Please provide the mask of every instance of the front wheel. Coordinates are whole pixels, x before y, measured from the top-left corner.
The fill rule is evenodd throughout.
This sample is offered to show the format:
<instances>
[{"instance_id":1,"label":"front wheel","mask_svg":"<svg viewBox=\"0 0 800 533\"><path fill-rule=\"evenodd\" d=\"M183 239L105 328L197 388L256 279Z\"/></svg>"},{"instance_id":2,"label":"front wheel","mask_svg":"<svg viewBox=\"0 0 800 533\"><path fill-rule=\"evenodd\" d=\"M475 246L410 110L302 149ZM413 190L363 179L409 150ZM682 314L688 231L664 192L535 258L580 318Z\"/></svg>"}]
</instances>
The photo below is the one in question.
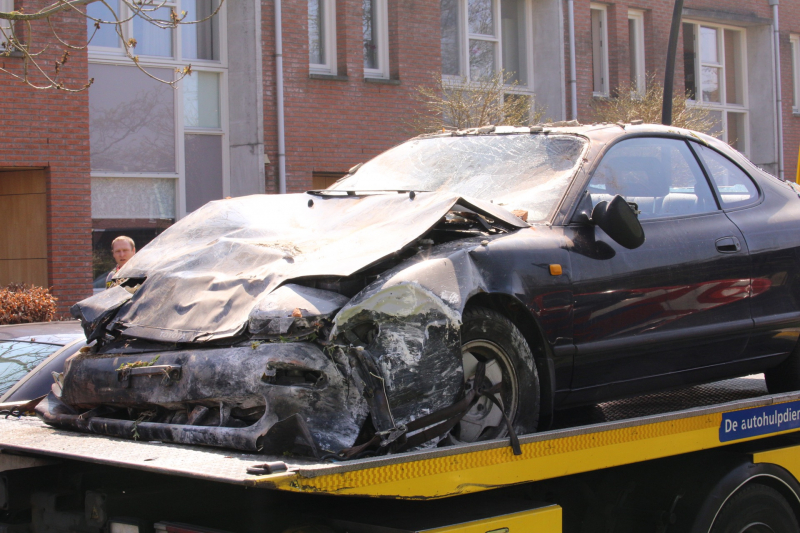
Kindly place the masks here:
<instances>
[{"instance_id":1,"label":"front wheel","mask_svg":"<svg viewBox=\"0 0 800 533\"><path fill-rule=\"evenodd\" d=\"M539 415L540 391L537 371L531 351L524 337L509 319L495 311L480 307L471 307L464 311L461 335L462 357L466 390L471 390L479 361L485 363L485 379L493 385L502 383L501 390L495 396L502 408L487 398L481 397L451 431L450 441L461 442L473 442L500 438L506 436L508 432L503 413L510 419L515 432L519 435L536 431Z\"/></svg>"}]
</instances>

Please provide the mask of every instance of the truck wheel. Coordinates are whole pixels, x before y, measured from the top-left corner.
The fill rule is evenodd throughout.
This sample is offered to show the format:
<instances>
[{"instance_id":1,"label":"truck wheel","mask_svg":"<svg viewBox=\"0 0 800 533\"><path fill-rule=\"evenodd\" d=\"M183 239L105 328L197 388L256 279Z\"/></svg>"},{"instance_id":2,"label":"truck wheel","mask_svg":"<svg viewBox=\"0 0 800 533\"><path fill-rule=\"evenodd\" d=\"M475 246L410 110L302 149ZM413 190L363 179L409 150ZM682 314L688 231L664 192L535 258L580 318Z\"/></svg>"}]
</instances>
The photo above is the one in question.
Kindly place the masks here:
<instances>
[{"instance_id":1,"label":"truck wheel","mask_svg":"<svg viewBox=\"0 0 800 533\"><path fill-rule=\"evenodd\" d=\"M465 386L468 390L472 387L478 362L485 362L485 378L494 385L502 381L502 391L495 396L502 405L502 410L488 398L481 398L451 431L451 439L460 442L471 442L501 438L509 433L502 412L510 419L517 434L523 434L535 431L538 422L540 397L538 375L533 357L526 340L511 321L497 312L481 307L472 307L464 311L461 339Z\"/></svg>"},{"instance_id":2,"label":"truck wheel","mask_svg":"<svg viewBox=\"0 0 800 533\"><path fill-rule=\"evenodd\" d=\"M769 392L773 394L800 390L800 340L792 352L789 357L777 366L764 372L766 385Z\"/></svg>"},{"instance_id":3,"label":"truck wheel","mask_svg":"<svg viewBox=\"0 0 800 533\"><path fill-rule=\"evenodd\" d=\"M735 493L723 506L715 520L710 533L797 533L800 529L798 522L790 505L780 493L770 487L756 483L746 486Z\"/></svg>"}]
</instances>

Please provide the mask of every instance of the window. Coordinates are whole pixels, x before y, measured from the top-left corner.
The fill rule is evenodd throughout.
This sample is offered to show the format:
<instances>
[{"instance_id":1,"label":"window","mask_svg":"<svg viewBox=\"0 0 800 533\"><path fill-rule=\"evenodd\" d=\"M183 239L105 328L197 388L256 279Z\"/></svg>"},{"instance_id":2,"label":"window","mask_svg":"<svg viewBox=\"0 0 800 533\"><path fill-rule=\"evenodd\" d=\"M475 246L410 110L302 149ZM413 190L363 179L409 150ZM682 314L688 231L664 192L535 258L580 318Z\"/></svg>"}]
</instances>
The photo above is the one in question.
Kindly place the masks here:
<instances>
[{"instance_id":1,"label":"window","mask_svg":"<svg viewBox=\"0 0 800 533\"><path fill-rule=\"evenodd\" d=\"M529 29L530 23L530 6L528 0L440 0L441 12L441 46L443 75L462 77L467 82L493 76L502 69L507 74L510 82L516 82L519 90L513 92L529 92L532 85L532 66L530 62L532 42Z\"/></svg>"},{"instance_id":2,"label":"window","mask_svg":"<svg viewBox=\"0 0 800 533\"><path fill-rule=\"evenodd\" d=\"M334 0L308 0L309 61L311 73L336 75L336 43L335 20L335 5Z\"/></svg>"},{"instance_id":3,"label":"window","mask_svg":"<svg viewBox=\"0 0 800 533\"><path fill-rule=\"evenodd\" d=\"M594 172L587 191L593 207L602 201L609 201L616 195L621 195L627 202L636 204L640 220L705 213L718 210L710 188L696 159L684 141L662 138L638 138L620 142L609 150Z\"/></svg>"},{"instance_id":4,"label":"window","mask_svg":"<svg viewBox=\"0 0 800 533\"><path fill-rule=\"evenodd\" d=\"M684 22L683 29L685 88L687 96L696 102L712 109L711 114L716 120L723 139L739 151L747 154L748 148L747 105L745 51L745 35L742 29L704 24Z\"/></svg>"},{"instance_id":5,"label":"window","mask_svg":"<svg viewBox=\"0 0 800 533\"><path fill-rule=\"evenodd\" d=\"M640 11L628 11L628 33L629 55L629 78L632 89L640 95L644 95L646 88L645 62L644 51L644 13Z\"/></svg>"},{"instance_id":6,"label":"window","mask_svg":"<svg viewBox=\"0 0 800 533\"><path fill-rule=\"evenodd\" d=\"M800 35L790 35L792 70L792 96L793 98L792 103L793 111L796 113L800 112Z\"/></svg>"},{"instance_id":7,"label":"window","mask_svg":"<svg viewBox=\"0 0 800 533\"><path fill-rule=\"evenodd\" d=\"M7 20L0 20L0 51L5 50L7 41L10 36L11 26L11 22ZM0 11L5 12L13 11L14 7L13 0L0 0Z\"/></svg>"},{"instance_id":8,"label":"window","mask_svg":"<svg viewBox=\"0 0 800 533\"><path fill-rule=\"evenodd\" d=\"M0 396L4 395L13 385L34 369L43 361L62 347L61 345L36 342L9 340L1 340L0 345Z\"/></svg>"},{"instance_id":9,"label":"window","mask_svg":"<svg viewBox=\"0 0 800 533\"><path fill-rule=\"evenodd\" d=\"M462 43L461 40L461 27L459 13L459 5L463 2L460 0L441 0L441 41L442 75L460 76L461 72L461 66L460 68Z\"/></svg>"},{"instance_id":10,"label":"window","mask_svg":"<svg viewBox=\"0 0 800 533\"><path fill-rule=\"evenodd\" d=\"M711 177L721 202L724 208L732 208L750 204L758 198L758 191L754 183L744 171L726 157L710 148L693 142L693 147L702 159Z\"/></svg>"},{"instance_id":11,"label":"window","mask_svg":"<svg viewBox=\"0 0 800 533\"><path fill-rule=\"evenodd\" d=\"M113 52L118 52L121 44L113 22L123 19L120 2L112 0L106 3L113 9L111 9L101 2L95 2L87 5L86 10L88 18L87 21L87 35L90 39L89 43L93 51L104 49ZM100 23L99 28L95 28L95 21Z\"/></svg>"},{"instance_id":12,"label":"window","mask_svg":"<svg viewBox=\"0 0 800 533\"><path fill-rule=\"evenodd\" d=\"M608 70L607 29L607 11L605 5L591 4L591 11L592 66L593 70L593 94L596 96L609 96Z\"/></svg>"},{"instance_id":13,"label":"window","mask_svg":"<svg viewBox=\"0 0 800 533\"><path fill-rule=\"evenodd\" d=\"M111 239L120 234L131 235L139 249L182 216L206 203L230 194L227 111L227 72L224 4L218 15L197 24L182 25L173 29L161 29L131 16L126 6L118 1L98 2L87 5L89 16L105 21L128 20L119 26L124 39L136 38L135 52L141 66L158 78L172 80L176 69L190 63L193 73L181 80L176 90L145 75L125 57L123 45L114 25L103 23L92 38L89 49L89 75L96 80L89 90L90 140L94 265L95 277L114 266L109 252ZM174 0L150 14L154 17L169 17L168 7L187 12L185 20L200 20L213 14L219 5L218 0ZM89 36L95 31L93 20L87 20Z\"/></svg>"},{"instance_id":14,"label":"window","mask_svg":"<svg viewBox=\"0 0 800 533\"><path fill-rule=\"evenodd\" d=\"M387 0L362 0L363 6L362 16L363 20L362 27L364 51L364 77L383 78L389 78L388 59L388 31Z\"/></svg>"}]
</instances>

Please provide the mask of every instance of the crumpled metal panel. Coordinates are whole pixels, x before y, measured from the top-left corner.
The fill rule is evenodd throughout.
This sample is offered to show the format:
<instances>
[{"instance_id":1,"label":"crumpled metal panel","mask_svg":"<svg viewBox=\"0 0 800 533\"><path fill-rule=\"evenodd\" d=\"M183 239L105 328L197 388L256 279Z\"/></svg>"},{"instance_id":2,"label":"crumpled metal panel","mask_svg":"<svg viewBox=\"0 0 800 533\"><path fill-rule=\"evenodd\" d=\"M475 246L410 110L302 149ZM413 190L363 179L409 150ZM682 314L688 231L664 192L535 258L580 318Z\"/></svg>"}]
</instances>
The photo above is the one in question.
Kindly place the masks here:
<instances>
[{"instance_id":1,"label":"crumpled metal panel","mask_svg":"<svg viewBox=\"0 0 800 533\"><path fill-rule=\"evenodd\" d=\"M262 444L260 440L278 424L298 415L311 431L315 445L322 452L337 452L353 444L367 416L367 404L361 393L361 380L347 358L335 363L323 353L319 346L312 343L261 343L238 347L161 352L158 356L158 368L173 370L142 374L126 373L123 366L141 360L143 356L99 356L95 354L78 354L69 360L60 397L41 404L37 412L49 425L131 438L133 427L144 439L146 434L157 440L257 450ZM194 405L204 405L221 412L215 426L123 421L82 421L74 409L98 406L130 407L162 406L171 409L185 409ZM257 423L247 427L225 427L224 416L229 416L232 409L251 409L266 405L265 413ZM315 376L315 381L302 380L303 372ZM289 374L301 374L300 378L281 377ZM292 449L290 444L280 451Z\"/></svg>"},{"instance_id":2,"label":"crumpled metal panel","mask_svg":"<svg viewBox=\"0 0 800 533\"><path fill-rule=\"evenodd\" d=\"M332 338L343 335L351 328L365 322L378 324L376 335L366 344L386 384L386 392L395 422L402 425L455 403L462 392L464 382L460 338L461 314L468 299L474 294L488 291L482 272L475 265L472 255L484 249L484 239L465 239L437 246L433 251L418 255L387 271L350 301L335 317Z\"/></svg>"},{"instance_id":3,"label":"crumpled metal panel","mask_svg":"<svg viewBox=\"0 0 800 533\"><path fill-rule=\"evenodd\" d=\"M404 424L421 416L435 412L454 403L463 392L464 383L460 342L461 314L453 310L438 297L417 283L403 283L381 287L376 286L362 292L357 301L343 309L336 317L333 337L354 325L370 322L377 325L375 336L365 346L374 359L396 424Z\"/></svg>"},{"instance_id":4,"label":"crumpled metal panel","mask_svg":"<svg viewBox=\"0 0 800 533\"><path fill-rule=\"evenodd\" d=\"M259 299L249 316L249 331L254 334L262 332L273 335L281 335L286 333L291 325L297 320L328 317L345 305L350 300L346 296L330 291L312 288L289 283L282 286ZM298 316L294 316L295 310Z\"/></svg>"},{"instance_id":5,"label":"crumpled metal panel","mask_svg":"<svg viewBox=\"0 0 800 533\"><path fill-rule=\"evenodd\" d=\"M233 336L244 330L250 313L259 297L270 292L288 280L311 276L348 276L400 250L428 231L457 203L513 228L526 227L525 223L501 208L485 202L461 198L448 193L419 193L415 195L390 193L389 194L324 196L304 194L280 195L258 195L211 202L175 224L135 255L121 270L116 278L147 278L115 319L127 336L170 342L199 342ZM96 304L93 297L78 303L78 309Z\"/></svg>"},{"instance_id":6,"label":"crumpled metal panel","mask_svg":"<svg viewBox=\"0 0 800 533\"><path fill-rule=\"evenodd\" d=\"M114 314L126 303L132 298L132 292L126 288L121 286L115 286L96 295L73 305L70 310L73 316L80 319L88 342L98 337L103 332L99 327L110 320Z\"/></svg>"}]
</instances>

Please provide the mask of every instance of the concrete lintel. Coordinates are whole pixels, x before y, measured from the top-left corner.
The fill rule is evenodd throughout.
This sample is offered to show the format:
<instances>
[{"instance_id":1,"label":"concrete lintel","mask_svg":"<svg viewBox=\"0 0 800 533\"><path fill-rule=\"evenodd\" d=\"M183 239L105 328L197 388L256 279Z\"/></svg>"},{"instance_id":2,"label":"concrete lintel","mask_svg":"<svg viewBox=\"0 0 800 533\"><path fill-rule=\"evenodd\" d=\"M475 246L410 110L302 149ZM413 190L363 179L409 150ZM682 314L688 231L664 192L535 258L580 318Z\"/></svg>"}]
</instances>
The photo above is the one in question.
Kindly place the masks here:
<instances>
[{"instance_id":1,"label":"concrete lintel","mask_svg":"<svg viewBox=\"0 0 800 533\"><path fill-rule=\"evenodd\" d=\"M719 10L684 8L682 14L684 19L703 21L744 27L751 26L759 26L772 24L771 18L764 18L751 14L745 14Z\"/></svg>"},{"instance_id":2,"label":"concrete lintel","mask_svg":"<svg viewBox=\"0 0 800 533\"><path fill-rule=\"evenodd\" d=\"M229 77L229 121L230 133L229 137L230 159L230 196L240 196L265 192L263 101L261 7L261 0L239 0L227 3Z\"/></svg>"}]
</instances>

